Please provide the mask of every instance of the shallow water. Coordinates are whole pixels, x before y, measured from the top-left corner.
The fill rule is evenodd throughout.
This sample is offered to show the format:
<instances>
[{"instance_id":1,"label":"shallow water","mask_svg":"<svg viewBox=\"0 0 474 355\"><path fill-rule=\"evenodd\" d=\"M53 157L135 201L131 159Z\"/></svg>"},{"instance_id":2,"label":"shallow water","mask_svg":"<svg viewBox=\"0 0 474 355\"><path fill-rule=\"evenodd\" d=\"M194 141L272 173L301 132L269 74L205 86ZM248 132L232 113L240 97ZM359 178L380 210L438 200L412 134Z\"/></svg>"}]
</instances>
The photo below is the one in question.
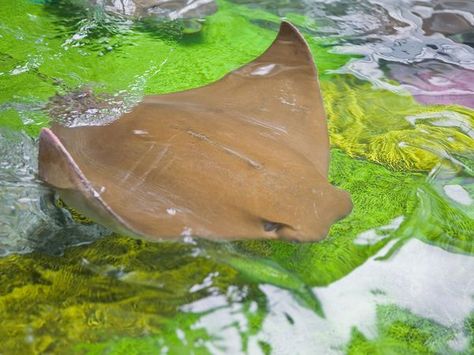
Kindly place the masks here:
<instances>
[{"instance_id":1,"label":"shallow water","mask_svg":"<svg viewBox=\"0 0 474 355\"><path fill-rule=\"evenodd\" d=\"M470 353L474 352L474 110L474 12L471 1L430 0L218 1L218 12L207 17L199 33L189 33L186 22L149 18L140 20L81 5L81 1L2 1L0 5L0 296L2 353L225 353L311 353ZM170 92L201 86L252 60L272 43L281 17L293 21L307 38L317 65L328 118L332 148L330 182L350 192L355 206L351 215L333 226L327 239L320 243L299 244L269 241L213 243L187 237L176 243L150 243L113 234L63 206L36 178L36 136L54 118L70 125L102 124L112 121L135 105L146 94ZM451 16L448 27L442 17Z\"/></svg>"}]
</instances>

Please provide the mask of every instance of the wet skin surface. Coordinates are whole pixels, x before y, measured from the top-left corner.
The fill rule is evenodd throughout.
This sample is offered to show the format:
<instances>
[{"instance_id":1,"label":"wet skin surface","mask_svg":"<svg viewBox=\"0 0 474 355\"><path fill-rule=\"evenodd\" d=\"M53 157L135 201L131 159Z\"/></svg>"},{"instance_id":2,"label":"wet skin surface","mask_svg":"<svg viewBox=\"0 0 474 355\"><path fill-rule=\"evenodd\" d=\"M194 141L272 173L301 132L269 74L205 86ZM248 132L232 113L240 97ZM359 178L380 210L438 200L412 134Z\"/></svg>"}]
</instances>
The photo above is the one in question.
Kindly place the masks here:
<instances>
[{"instance_id":1,"label":"wet skin surface","mask_svg":"<svg viewBox=\"0 0 474 355\"><path fill-rule=\"evenodd\" d=\"M183 92L158 96L148 96L130 112L107 126L73 127L56 126L43 132L40 141L40 176L49 184L59 190L65 201L85 214L115 230L153 239L174 238L187 234L214 239L270 239L279 238L303 241L319 240L325 236L331 224L351 211L351 203L347 194L331 186L327 181L329 147L325 116L312 57L303 38L292 25L283 22L277 39L264 54L249 64L229 74L214 84Z\"/></svg>"}]
</instances>

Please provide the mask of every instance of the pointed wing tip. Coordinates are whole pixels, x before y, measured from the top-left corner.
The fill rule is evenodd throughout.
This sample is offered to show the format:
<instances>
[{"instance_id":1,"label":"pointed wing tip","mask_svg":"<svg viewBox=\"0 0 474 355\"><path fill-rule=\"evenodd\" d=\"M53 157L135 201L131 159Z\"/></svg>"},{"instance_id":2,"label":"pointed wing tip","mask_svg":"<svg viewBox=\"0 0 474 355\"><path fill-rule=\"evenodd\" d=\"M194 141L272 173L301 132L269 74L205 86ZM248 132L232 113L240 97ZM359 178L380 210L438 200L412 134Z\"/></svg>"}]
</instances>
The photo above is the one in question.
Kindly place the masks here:
<instances>
[{"instance_id":1,"label":"pointed wing tip","mask_svg":"<svg viewBox=\"0 0 474 355\"><path fill-rule=\"evenodd\" d=\"M298 31L296 27L290 22L286 20L282 20L280 26L280 32L283 31L292 31L292 32L296 31L296 32Z\"/></svg>"},{"instance_id":2,"label":"pointed wing tip","mask_svg":"<svg viewBox=\"0 0 474 355\"><path fill-rule=\"evenodd\" d=\"M314 60L309 45L303 36L293 24L287 21L282 21L280 25L279 31L276 37L272 43L262 55L254 60L250 64L261 61L264 62L269 62L286 65L289 61L294 63L299 62L303 65L311 65L313 68L314 74L316 74L316 69L314 66ZM241 69L246 67L246 65L241 68Z\"/></svg>"},{"instance_id":3,"label":"pointed wing tip","mask_svg":"<svg viewBox=\"0 0 474 355\"><path fill-rule=\"evenodd\" d=\"M284 20L283 20L280 25L279 32L277 38L278 39L297 39L302 41L306 43L305 39L297 28L297 27L292 24L291 22Z\"/></svg>"},{"instance_id":4,"label":"pointed wing tip","mask_svg":"<svg viewBox=\"0 0 474 355\"><path fill-rule=\"evenodd\" d=\"M281 22L279 31L274 41L268 50L271 52L273 48L281 48L283 44L289 44L289 42L294 49L298 49L297 54L299 55L303 62L307 62L312 64L316 73L316 69L314 66L314 62L311 50L308 43L297 27L290 22L285 20ZM295 52L289 52L291 53L290 57L294 57Z\"/></svg>"}]
</instances>

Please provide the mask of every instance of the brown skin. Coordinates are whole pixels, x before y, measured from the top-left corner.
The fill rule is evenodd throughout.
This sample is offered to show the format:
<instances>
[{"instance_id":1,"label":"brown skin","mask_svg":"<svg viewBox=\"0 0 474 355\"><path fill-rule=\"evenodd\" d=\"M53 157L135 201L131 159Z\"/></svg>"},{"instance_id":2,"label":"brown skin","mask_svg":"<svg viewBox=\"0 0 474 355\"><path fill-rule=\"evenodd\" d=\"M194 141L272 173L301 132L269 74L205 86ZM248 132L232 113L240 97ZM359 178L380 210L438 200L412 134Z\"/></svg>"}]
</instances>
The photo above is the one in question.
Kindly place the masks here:
<instances>
[{"instance_id":1,"label":"brown skin","mask_svg":"<svg viewBox=\"0 0 474 355\"><path fill-rule=\"evenodd\" d=\"M474 13L474 2L471 0L435 0L432 4L434 10L435 10L431 16L423 21L423 29L427 35L431 35L434 33L441 33L445 35L454 35L472 32L474 28L463 14L467 14Z\"/></svg>"},{"instance_id":2,"label":"brown skin","mask_svg":"<svg viewBox=\"0 0 474 355\"><path fill-rule=\"evenodd\" d=\"M423 23L423 29L427 35L431 35L434 33L441 33L447 35L461 34L462 33L473 31L474 27L462 16L458 14L454 13L444 12L434 13L430 18L426 19Z\"/></svg>"},{"instance_id":3,"label":"brown skin","mask_svg":"<svg viewBox=\"0 0 474 355\"><path fill-rule=\"evenodd\" d=\"M147 97L131 112L109 125L68 128L57 125L41 134L39 160L41 178L59 191L66 202L89 216L117 231L152 239L174 239L186 233L210 239L281 239L307 241L321 240L326 234L331 224L349 213L352 207L349 195L328 183L329 146L326 120L314 64L305 40L291 24L284 22L273 45L259 58L210 85L182 92Z\"/></svg>"}]
</instances>

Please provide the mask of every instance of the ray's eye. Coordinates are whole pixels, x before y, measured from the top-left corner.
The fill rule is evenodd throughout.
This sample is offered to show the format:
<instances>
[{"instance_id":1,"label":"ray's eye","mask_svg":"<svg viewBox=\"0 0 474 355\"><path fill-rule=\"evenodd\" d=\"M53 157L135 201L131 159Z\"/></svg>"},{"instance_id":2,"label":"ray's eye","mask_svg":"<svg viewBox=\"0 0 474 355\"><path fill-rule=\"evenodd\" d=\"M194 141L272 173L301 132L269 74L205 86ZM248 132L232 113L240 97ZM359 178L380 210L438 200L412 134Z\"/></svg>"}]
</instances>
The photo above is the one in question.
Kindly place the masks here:
<instances>
[{"instance_id":1,"label":"ray's eye","mask_svg":"<svg viewBox=\"0 0 474 355\"><path fill-rule=\"evenodd\" d=\"M283 227L283 224L275 222L269 221L265 221L264 219L263 224L263 228L265 232L275 232L279 230L279 229Z\"/></svg>"}]
</instances>

